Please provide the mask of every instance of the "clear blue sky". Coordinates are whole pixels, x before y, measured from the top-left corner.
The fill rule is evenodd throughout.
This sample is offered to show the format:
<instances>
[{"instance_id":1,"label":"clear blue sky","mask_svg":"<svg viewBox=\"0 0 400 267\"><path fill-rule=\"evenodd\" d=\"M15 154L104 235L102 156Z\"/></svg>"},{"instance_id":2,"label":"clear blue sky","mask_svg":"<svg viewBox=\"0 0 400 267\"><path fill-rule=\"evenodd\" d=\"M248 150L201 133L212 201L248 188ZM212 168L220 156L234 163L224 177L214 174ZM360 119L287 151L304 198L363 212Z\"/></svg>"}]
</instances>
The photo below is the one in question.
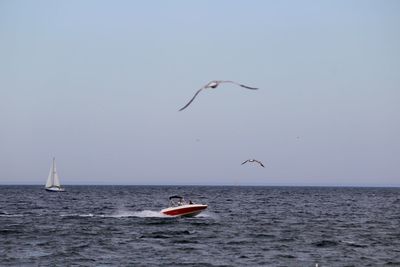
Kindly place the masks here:
<instances>
[{"instance_id":1,"label":"clear blue sky","mask_svg":"<svg viewBox=\"0 0 400 267\"><path fill-rule=\"evenodd\" d=\"M54 154L63 184L200 184L400 186L400 1L92 1L0 1L0 184L44 184ZM229 85L202 92L191 106L183 112L177 112L193 95L196 90L212 79L231 79L262 89L253 91ZM265 169L250 165L240 165L246 158L257 158L265 163Z\"/></svg>"}]
</instances>

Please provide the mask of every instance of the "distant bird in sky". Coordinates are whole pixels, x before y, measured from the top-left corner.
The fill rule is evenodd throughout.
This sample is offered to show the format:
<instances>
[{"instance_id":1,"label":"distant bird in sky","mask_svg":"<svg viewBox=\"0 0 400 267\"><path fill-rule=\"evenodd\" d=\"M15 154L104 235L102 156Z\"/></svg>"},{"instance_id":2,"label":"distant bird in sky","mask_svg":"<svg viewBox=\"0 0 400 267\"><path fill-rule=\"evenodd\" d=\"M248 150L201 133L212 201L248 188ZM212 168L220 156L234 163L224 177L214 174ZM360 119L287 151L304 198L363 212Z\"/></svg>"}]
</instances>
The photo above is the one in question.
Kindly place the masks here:
<instances>
[{"instance_id":1,"label":"distant bird in sky","mask_svg":"<svg viewBox=\"0 0 400 267\"><path fill-rule=\"evenodd\" d=\"M245 161L240 165L242 165L248 162L252 162L253 163L254 162L259 164L263 167L265 167L261 161L254 159L249 159Z\"/></svg>"},{"instance_id":2,"label":"distant bird in sky","mask_svg":"<svg viewBox=\"0 0 400 267\"><path fill-rule=\"evenodd\" d=\"M180 111L184 110L186 108L190 105L199 93L204 89L210 89L208 88L214 89L218 87L221 83L232 83L247 89L256 90L259 88L251 87L247 86L236 82L227 80L226 81L218 80L220 81L216 80L208 83L197 91L191 100L183 107L178 111Z\"/></svg>"}]
</instances>

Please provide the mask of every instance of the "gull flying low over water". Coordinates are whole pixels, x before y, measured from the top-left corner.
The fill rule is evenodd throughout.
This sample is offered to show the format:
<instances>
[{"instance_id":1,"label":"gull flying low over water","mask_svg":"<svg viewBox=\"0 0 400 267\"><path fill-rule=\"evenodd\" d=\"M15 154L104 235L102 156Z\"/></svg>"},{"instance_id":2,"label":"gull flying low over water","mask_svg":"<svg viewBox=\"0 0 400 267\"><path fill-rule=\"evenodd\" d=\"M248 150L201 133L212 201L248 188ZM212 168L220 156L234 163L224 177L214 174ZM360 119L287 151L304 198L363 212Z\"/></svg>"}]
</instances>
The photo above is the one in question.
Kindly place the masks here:
<instances>
[{"instance_id":1,"label":"gull flying low over water","mask_svg":"<svg viewBox=\"0 0 400 267\"><path fill-rule=\"evenodd\" d=\"M248 162L254 162L259 164L263 167L265 167L261 161L254 159L249 159L245 161L240 165L242 165Z\"/></svg>"},{"instance_id":2,"label":"gull flying low over water","mask_svg":"<svg viewBox=\"0 0 400 267\"><path fill-rule=\"evenodd\" d=\"M259 88L251 87L232 81L226 80L216 80L208 83L197 91L191 100L183 107L178 111L181 111L188 107L193 101L200 92L204 89L214 89L218 87L221 83L231 83L240 86L244 88L253 90L257 90Z\"/></svg>"}]
</instances>

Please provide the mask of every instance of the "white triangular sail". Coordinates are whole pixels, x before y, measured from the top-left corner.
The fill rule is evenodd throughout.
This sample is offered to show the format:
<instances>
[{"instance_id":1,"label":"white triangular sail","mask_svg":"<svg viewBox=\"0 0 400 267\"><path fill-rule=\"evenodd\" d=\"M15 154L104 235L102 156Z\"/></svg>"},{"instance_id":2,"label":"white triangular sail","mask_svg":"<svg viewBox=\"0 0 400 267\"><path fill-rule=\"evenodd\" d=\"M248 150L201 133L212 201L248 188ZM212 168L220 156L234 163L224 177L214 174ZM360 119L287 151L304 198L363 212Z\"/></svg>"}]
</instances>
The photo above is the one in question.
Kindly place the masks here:
<instances>
[{"instance_id":1,"label":"white triangular sail","mask_svg":"<svg viewBox=\"0 0 400 267\"><path fill-rule=\"evenodd\" d=\"M53 174L54 172L53 182L53 186L60 187L60 183L59 176L57 172L55 161L54 162L53 167L54 165L54 170Z\"/></svg>"},{"instance_id":2,"label":"white triangular sail","mask_svg":"<svg viewBox=\"0 0 400 267\"><path fill-rule=\"evenodd\" d=\"M52 165L49 173L47 181L45 187L48 188L52 186L53 182L52 183L53 179L53 165Z\"/></svg>"},{"instance_id":3,"label":"white triangular sail","mask_svg":"<svg viewBox=\"0 0 400 267\"><path fill-rule=\"evenodd\" d=\"M48 178L45 186L46 188L55 187L60 187L60 180L56 169L55 158L53 158L53 161Z\"/></svg>"}]
</instances>

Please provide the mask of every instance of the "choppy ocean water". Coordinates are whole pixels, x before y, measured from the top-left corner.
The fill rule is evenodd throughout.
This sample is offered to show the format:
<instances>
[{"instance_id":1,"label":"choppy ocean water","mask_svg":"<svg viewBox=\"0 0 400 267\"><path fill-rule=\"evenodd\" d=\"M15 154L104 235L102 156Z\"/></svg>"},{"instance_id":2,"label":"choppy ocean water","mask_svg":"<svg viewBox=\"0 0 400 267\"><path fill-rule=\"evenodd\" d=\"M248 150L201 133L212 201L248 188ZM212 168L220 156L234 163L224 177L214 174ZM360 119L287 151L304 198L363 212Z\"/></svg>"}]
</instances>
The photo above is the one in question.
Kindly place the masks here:
<instances>
[{"instance_id":1,"label":"choppy ocean water","mask_svg":"<svg viewBox=\"0 0 400 267\"><path fill-rule=\"evenodd\" d=\"M368 266L400 266L400 188L339 188L297 187L221 187L185 186L66 186L66 193L46 193L41 186L0 186L0 266L316 266ZM208 211L195 218L170 218L162 216L159 211L168 205L167 197L176 194L181 194L196 202L210 205Z\"/></svg>"}]
</instances>

